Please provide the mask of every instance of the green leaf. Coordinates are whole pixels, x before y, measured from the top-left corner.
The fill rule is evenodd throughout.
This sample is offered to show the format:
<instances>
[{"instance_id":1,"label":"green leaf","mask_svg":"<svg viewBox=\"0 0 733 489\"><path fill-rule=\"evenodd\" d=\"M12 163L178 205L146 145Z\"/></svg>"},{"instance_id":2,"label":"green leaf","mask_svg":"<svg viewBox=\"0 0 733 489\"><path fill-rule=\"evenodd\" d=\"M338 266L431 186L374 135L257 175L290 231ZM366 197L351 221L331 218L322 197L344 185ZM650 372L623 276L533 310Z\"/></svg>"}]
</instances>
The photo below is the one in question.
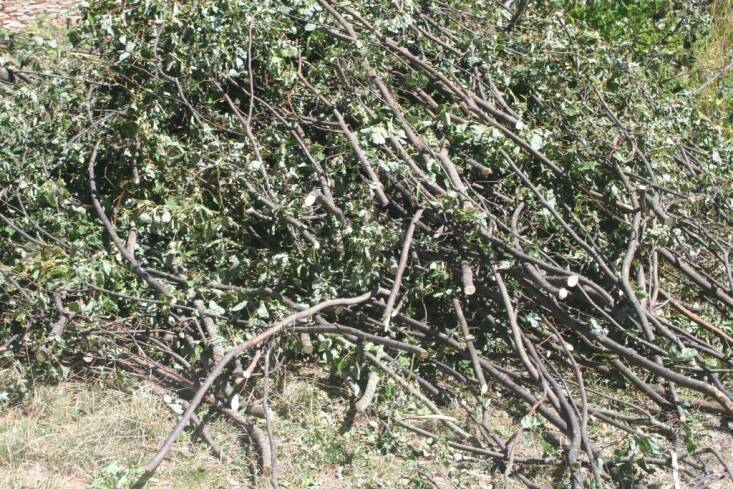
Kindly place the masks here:
<instances>
[{"instance_id":1,"label":"green leaf","mask_svg":"<svg viewBox=\"0 0 733 489\"><path fill-rule=\"evenodd\" d=\"M215 302L216 301L210 300L208 304L208 309L213 313L219 315L224 315L226 312L226 310Z\"/></svg>"}]
</instances>

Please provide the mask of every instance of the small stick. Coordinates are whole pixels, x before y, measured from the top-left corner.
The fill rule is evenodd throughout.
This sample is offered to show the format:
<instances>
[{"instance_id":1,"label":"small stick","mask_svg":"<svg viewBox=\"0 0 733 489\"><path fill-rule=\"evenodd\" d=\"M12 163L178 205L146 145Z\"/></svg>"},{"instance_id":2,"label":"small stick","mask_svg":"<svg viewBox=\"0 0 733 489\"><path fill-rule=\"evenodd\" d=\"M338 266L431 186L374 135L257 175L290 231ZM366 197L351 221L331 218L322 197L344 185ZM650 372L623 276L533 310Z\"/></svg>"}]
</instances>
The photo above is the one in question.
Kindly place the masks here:
<instances>
[{"instance_id":1,"label":"small stick","mask_svg":"<svg viewBox=\"0 0 733 489\"><path fill-rule=\"evenodd\" d=\"M441 416L441 421L447 425L451 430L466 439L472 439L471 435L456 424L449 417L445 416L441 410L429 399L416 388L411 385L376 356L366 351L363 354L370 362L381 370L387 375L398 383L403 389L411 394L428 408L435 414ZM341 337L335 339L346 346L353 347L356 345Z\"/></svg>"},{"instance_id":2,"label":"small stick","mask_svg":"<svg viewBox=\"0 0 733 489\"><path fill-rule=\"evenodd\" d=\"M676 449L672 449L670 454L671 456L671 465L672 471L673 485L674 489L681 489L681 484L679 474L679 470L677 454Z\"/></svg>"},{"instance_id":3,"label":"small stick","mask_svg":"<svg viewBox=\"0 0 733 489\"><path fill-rule=\"evenodd\" d=\"M540 377L538 371L531 362L528 357L522 342L521 331L517 322L517 317L515 309L512 305L508 290L501 276L500 272L494 267L494 275L500 290L503 302L506 309L507 317L510 324L516 349L519 356L527 370L531 375L533 379L538 380Z\"/></svg>"},{"instance_id":4,"label":"small stick","mask_svg":"<svg viewBox=\"0 0 733 489\"><path fill-rule=\"evenodd\" d=\"M223 348L219 343L219 333L217 325L211 317L206 314L206 308L202 300L195 300L194 305L202 319L204 326L212 344L213 356L213 360L215 364L221 360L224 354Z\"/></svg>"},{"instance_id":5,"label":"small stick","mask_svg":"<svg viewBox=\"0 0 733 489\"><path fill-rule=\"evenodd\" d=\"M129 264L135 274L149 285L153 289L162 295L170 299L174 296L169 289L143 269L138 261L128 250L105 213L100 200L100 195L97 188L94 167L101 141L98 141L94 147L88 163L88 174L90 195L93 206L103 226L122 256Z\"/></svg>"},{"instance_id":6,"label":"small stick","mask_svg":"<svg viewBox=\"0 0 733 489\"><path fill-rule=\"evenodd\" d=\"M55 307L59 314L59 319L52 324L51 335L59 337L63 336L64 331L69 318L70 314L65 310L59 294L55 293L53 295Z\"/></svg>"},{"instance_id":7,"label":"small stick","mask_svg":"<svg viewBox=\"0 0 733 489\"><path fill-rule=\"evenodd\" d=\"M728 346L733 346L733 337L714 325L710 323L686 307L680 302L678 301L663 289L659 288L658 290L661 296L669 302L674 308L700 326L715 334L727 343Z\"/></svg>"},{"instance_id":8,"label":"small stick","mask_svg":"<svg viewBox=\"0 0 733 489\"><path fill-rule=\"evenodd\" d=\"M382 320L385 330L389 330L389 326L393 309L400 289L403 274L407 264L412 243L413 236L417 222L419 221L423 213L423 209L419 209L412 219L408 227L403 245L397 270L395 276L394 283L385 308L385 312Z\"/></svg>"},{"instance_id":9,"label":"small stick","mask_svg":"<svg viewBox=\"0 0 733 489\"><path fill-rule=\"evenodd\" d=\"M194 414L191 418L191 423L195 429L195 433L201 434L201 436L211 448L212 452L218 460L223 461L223 452L221 448L217 445L212 436L208 428L198 415ZM187 405L188 403L183 404Z\"/></svg>"},{"instance_id":10,"label":"small stick","mask_svg":"<svg viewBox=\"0 0 733 489\"><path fill-rule=\"evenodd\" d=\"M472 158L466 158L466 162L472 167L480 173L480 175L486 177L492 175L492 170Z\"/></svg>"},{"instance_id":11,"label":"small stick","mask_svg":"<svg viewBox=\"0 0 733 489\"><path fill-rule=\"evenodd\" d=\"M257 349L253 358L246 370L242 374L243 379L249 379L252 375L260 358L262 354L262 349Z\"/></svg>"},{"instance_id":12,"label":"small stick","mask_svg":"<svg viewBox=\"0 0 733 489\"><path fill-rule=\"evenodd\" d=\"M130 255L134 256L135 249L137 241L137 230L134 226L129 230L125 244L125 247L130 254Z\"/></svg>"},{"instance_id":13,"label":"small stick","mask_svg":"<svg viewBox=\"0 0 733 489\"><path fill-rule=\"evenodd\" d=\"M355 410L360 413L364 413L368 408L371 404L374 398L378 384L379 380L379 376L373 370L369 374L367 384L361 397L355 404Z\"/></svg>"},{"instance_id":14,"label":"small stick","mask_svg":"<svg viewBox=\"0 0 733 489\"><path fill-rule=\"evenodd\" d=\"M468 326L459 301L456 297L453 300L453 304L459 324L461 328L469 353L473 367L480 385L480 391L482 395L486 394L488 391L488 386L483 375L482 369L469 331Z\"/></svg>"},{"instance_id":15,"label":"small stick","mask_svg":"<svg viewBox=\"0 0 733 489\"><path fill-rule=\"evenodd\" d=\"M706 451L714 455L722 465L726 471L728 476L730 477L731 481L733 481L733 470L729 464L725 460L721 455L718 450L713 447L707 447L699 452Z\"/></svg>"},{"instance_id":16,"label":"small stick","mask_svg":"<svg viewBox=\"0 0 733 489\"><path fill-rule=\"evenodd\" d=\"M383 345L389 348L413 353L423 360L429 358L429 352L421 347L389 338L367 333L359 329L349 327L336 323L329 323L324 320L320 326L313 326L297 327L293 329L298 332L319 333L340 333L357 337L375 344Z\"/></svg>"},{"instance_id":17,"label":"small stick","mask_svg":"<svg viewBox=\"0 0 733 489\"><path fill-rule=\"evenodd\" d=\"M325 0L318 0L318 3L333 17L346 31L351 40L356 41L357 39L357 35L352 26L344 17Z\"/></svg>"},{"instance_id":18,"label":"small stick","mask_svg":"<svg viewBox=\"0 0 733 489\"><path fill-rule=\"evenodd\" d=\"M311 317L325 309L338 306L345 306L363 303L373 297L373 292L368 292L359 296L348 298L337 298L324 301L313 306L293 314L275 323L271 327L249 340L237 346L227 353L211 370L209 374L201 384L190 402L189 406L154 457L144 466L144 474L140 477L141 482L149 479L168 454L183 430L215 381L234 358L263 343L273 336L279 333L285 328L301 320Z\"/></svg>"},{"instance_id":19,"label":"small stick","mask_svg":"<svg viewBox=\"0 0 733 489\"><path fill-rule=\"evenodd\" d=\"M221 407L220 411L226 415L236 423L243 427L258 449L262 460L262 466L261 468L263 475L272 474L270 446L268 442L267 437L263 431L255 424L249 421L230 409Z\"/></svg>"},{"instance_id":20,"label":"small stick","mask_svg":"<svg viewBox=\"0 0 733 489\"><path fill-rule=\"evenodd\" d=\"M30 296L27 292L26 289L21 286L11 275L1 268L0 269L0 274L13 285L28 303L32 304L35 302Z\"/></svg>"},{"instance_id":21,"label":"small stick","mask_svg":"<svg viewBox=\"0 0 733 489\"><path fill-rule=\"evenodd\" d=\"M264 410L268 440L270 451L270 481L273 489L278 489L277 478L277 470L276 450L272 427L272 417L268 405L268 397L269 391L268 387L269 383L270 367L270 357L271 349L268 350L265 356L262 405Z\"/></svg>"}]
</instances>

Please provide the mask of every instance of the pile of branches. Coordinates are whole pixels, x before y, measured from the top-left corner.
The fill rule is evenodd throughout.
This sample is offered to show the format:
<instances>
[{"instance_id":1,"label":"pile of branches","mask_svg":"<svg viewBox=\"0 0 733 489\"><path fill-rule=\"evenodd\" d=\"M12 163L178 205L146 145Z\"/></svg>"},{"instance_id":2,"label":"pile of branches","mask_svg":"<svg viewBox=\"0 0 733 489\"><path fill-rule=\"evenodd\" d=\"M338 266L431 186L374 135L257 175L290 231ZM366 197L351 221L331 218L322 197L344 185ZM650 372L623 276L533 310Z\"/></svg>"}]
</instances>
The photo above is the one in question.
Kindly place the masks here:
<instances>
[{"instance_id":1,"label":"pile of branches","mask_svg":"<svg viewBox=\"0 0 733 489\"><path fill-rule=\"evenodd\" d=\"M46 64L36 63L40 45L5 36L21 68L1 111L0 218L5 226L0 235L0 335L5 361L26 361L37 378L81 371L97 377L115 368L172 390L188 404L168 438L144 469L151 476L186 426L201 424L197 412L208 406L246 429L261 451L263 473L278 485L268 394L269 375L296 356L338 367L353 390L356 411L366 411L386 374L446 426L439 434L400 420L401 427L497 462L506 477L536 488L536 467L561 467L571 488L642 483L654 466L667 468L678 486L705 487L733 474L714 447L695 448L694 430L701 415L717 420L732 417L733 203L732 146L713 125L699 117L687 96L625 46L609 44L581 20L566 14L552 2L289 0L285 1L207 0L188 2L99 0L84 8L69 47L53 45ZM500 395L561 439L562 458L524 458L487 423L490 400ZM609 459L594 443L591 424L626 432L636 447ZM703 16L680 14L676 37L694 32ZM452 401L466 411L466 424L443 414ZM369 375L356 381L349 375L364 365ZM239 403L245 395L260 397L256 404Z\"/></svg>"}]
</instances>

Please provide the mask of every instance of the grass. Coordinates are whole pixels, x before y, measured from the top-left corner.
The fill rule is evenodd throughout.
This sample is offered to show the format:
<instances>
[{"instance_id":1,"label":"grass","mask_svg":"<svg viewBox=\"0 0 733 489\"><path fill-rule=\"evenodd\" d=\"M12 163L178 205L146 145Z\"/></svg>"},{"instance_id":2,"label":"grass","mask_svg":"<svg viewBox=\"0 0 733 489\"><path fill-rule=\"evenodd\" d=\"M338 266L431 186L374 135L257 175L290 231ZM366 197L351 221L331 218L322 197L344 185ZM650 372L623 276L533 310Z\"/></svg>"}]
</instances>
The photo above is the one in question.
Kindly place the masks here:
<instances>
[{"instance_id":1,"label":"grass","mask_svg":"<svg viewBox=\"0 0 733 489\"><path fill-rule=\"evenodd\" d=\"M695 82L693 86L698 98L698 105L702 113L724 129L729 137L733 137L733 0L716 0L711 7L713 22L709 33L698 45L696 49L696 58L697 62L696 71L693 75Z\"/></svg>"},{"instance_id":2,"label":"grass","mask_svg":"<svg viewBox=\"0 0 733 489\"><path fill-rule=\"evenodd\" d=\"M136 471L157 449L175 422L175 417L161 400L161 395L149 386L139 385L128 393L101 386L77 382L63 382L56 385L39 385L30 390L22 401L0 411L0 487L58 489L90 487L104 489L129 487ZM467 457L460 457L444 446L396 428L379 412L405 399L382 399L371 416L359 416L345 429L350 406L343 396L325 379L312 372L303 375L288 375L281 379L271 401L276 417L274 426L280 466L280 488L327 489L341 487L365 488L427 488L417 472L429 473L434 480L457 483L462 487L477 487L492 480L486 462ZM173 449L171 461L162 464L149 488L210 488L269 487L265 480L256 481L257 459L247 441L236 428L219 419L209 425L214 438L226 453L226 464L216 460L205 445L191 442L187 434Z\"/></svg>"},{"instance_id":3,"label":"grass","mask_svg":"<svg viewBox=\"0 0 733 489\"><path fill-rule=\"evenodd\" d=\"M277 448L281 489L332 489L344 487L370 489L425 489L431 487L421 474L428 474L442 489L503 487L501 468L490 461L451 449L442 441L428 440L399 427L392 419L414 417L409 422L444 436L448 432L435 420L415 420L414 416L429 414L406 393L383 379L377 400L366 414L351 417L351 406L341 386L317 368L294 365L273 381L271 401L275 417L273 425ZM144 384L135 384L124 392L99 385L69 381L53 385L38 385L30 389L21 401L0 403L0 488L65 488L120 489L130 487L138 469L156 451L176 420L163 401L162 392ZM238 429L223 420L214 420L208 424L214 438L225 454L225 464L214 458L205 444L192 442L185 433L148 487L153 488L269 488L267 480L258 477L257 455ZM557 448L558 433L544 425L521 430L516 440L516 457L562 457L562 450ZM488 425L496 435L507 441L516 431L527 409L493 394ZM622 432L591 421L590 436L606 461L629 442ZM717 446L729 460L733 453L726 453L724 443L729 442L729 435L697 425L700 430L699 446ZM551 470L532 474L532 478L548 487L563 487ZM670 487L671 473L663 468L653 477L660 487ZM465 410L456 405L444 407L444 413L461 421L465 420ZM0 371L2 385L17 372ZM511 479L510 488L522 486L516 479ZM605 392L618 397L618 390Z\"/></svg>"},{"instance_id":4,"label":"grass","mask_svg":"<svg viewBox=\"0 0 733 489\"><path fill-rule=\"evenodd\" d=\"M105 486L102 482L123 479L129 467L139 466L155 450L175 419L150 387L141 386L130 394L98 386L72 382L66 382L53 386L39 386L31 390L22 403L0 413L0 487L17 488L80 488L96 482L99 487L116 487L111 482ZM227 467L212 457L205 446L185 441L176 446L174 457L176 464L164 464L156 482L150 487L187 487L194 488L233 487L230 481L237 481L237 465ZM234 433L227 433L224 426L215 426L222 444L234 448L239 444Z\"/></svg>"}]
</instances>

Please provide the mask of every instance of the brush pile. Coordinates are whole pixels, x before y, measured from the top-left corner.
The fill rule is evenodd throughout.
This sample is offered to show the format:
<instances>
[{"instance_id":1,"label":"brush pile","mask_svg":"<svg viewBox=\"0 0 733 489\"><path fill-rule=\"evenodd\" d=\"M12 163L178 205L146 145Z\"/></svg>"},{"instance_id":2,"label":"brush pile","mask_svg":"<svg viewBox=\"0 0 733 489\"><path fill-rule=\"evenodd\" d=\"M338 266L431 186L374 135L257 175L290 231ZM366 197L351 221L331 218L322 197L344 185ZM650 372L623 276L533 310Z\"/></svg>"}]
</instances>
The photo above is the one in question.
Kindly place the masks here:
<instances>
[{"instance_id":1,"label":"brush pile","mask_svg":"<svg viewBox=\"0 0 733 489\"><path fill-rule=\"evenodd\" d=\"M715 449L698 450L694 440L701 418L711 423L733 416L733 272L733 145L697 114L689 98L625 45L609 45L590 27L549 2L289 0L285 1L205 0L190 2L97 0L83 9L80 24L71 34L74 49L56 48L47 65L23 69L41 48L6 35L2 45L20 61L8 65L0 122L0 338L5 360L31 363L38 377L77 373L98 377L116 371L158 383L188 403L176 428L144 470L150 477L182 431L210 408L245 428L259 448L263 475L278 483L267 378L294 358L310 359L340 373L353 392L356 412L366 411L385 378L395 381L444 427L439 434L399 419L399 425L499 464L505 476L534 488L533 474L549 465L570 488L642 484L656 466L690 487L705 487L733 474ZM524 458L485 421L496 397L515 401L522 426L555 433L560 441L558 457ZM609 454L594 443L594 430L604 424L628 434L628 449ZM467 423L442 414L451 402L465 410ZM679 37L696 30L694 13L677 27Z\"/></svg>"}]
</instances>

